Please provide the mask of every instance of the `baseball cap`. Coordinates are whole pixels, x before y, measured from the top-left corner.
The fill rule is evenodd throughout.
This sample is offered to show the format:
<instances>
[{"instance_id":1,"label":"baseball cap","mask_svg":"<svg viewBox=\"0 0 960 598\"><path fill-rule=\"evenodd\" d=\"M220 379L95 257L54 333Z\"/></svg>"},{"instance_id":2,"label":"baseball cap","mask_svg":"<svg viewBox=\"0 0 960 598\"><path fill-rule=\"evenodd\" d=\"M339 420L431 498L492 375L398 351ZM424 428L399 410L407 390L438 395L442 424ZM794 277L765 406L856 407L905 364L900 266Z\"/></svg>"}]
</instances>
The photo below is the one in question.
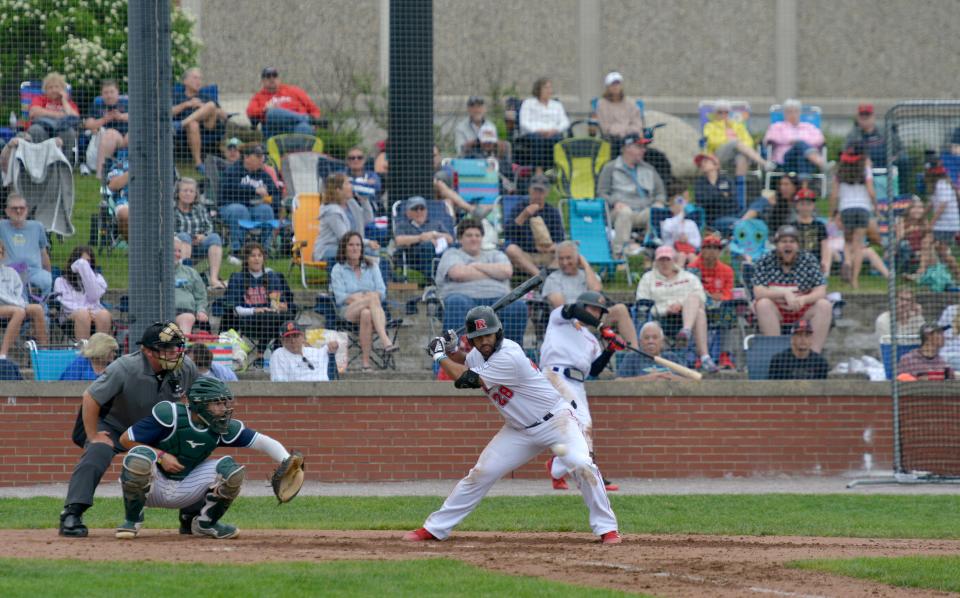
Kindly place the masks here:
<instances>
[{"instance_id":1,"label":"baseball cap","mask_svg":"<svg viewBox=\"0 0 960 598\"><path fill-rule=\"evenodd\" d=\"M268 66L263 68L261 72L261 78L265 78L273 76L278 76L279 74L277 68Z\"/></svg>"},{"instance_id":2,"label":"baseball cap","mask_svg":"<svg viewBox=\"0 0 960 598\"><path fill-rule=\"evenodd\" d=\"M408 198L405 204L405 210L409 210L416 207L421 206L426 207L427 203L425 199L421 196L413 196Z\"/></svg>"},{"instance_id":3,"label":"baseball cap","mask_svg":"<svg viewBox=\"0 0 960 598\"><path fill-rule=\"evenodd\" d=\"M714 235L709 235L704 237L702 243L702 247L705 248L709 247L718 248L718 249L723 247L723 243L722 239L718 236Z\"/></svg>"},{"instance_id":4,"label":"baseball cap","mask_svg":"<svg viewBox=\"0 0 960 598\"><path fill-rule=\"evenodd\" d=\"M467 106L481 105L485 104L485 99L481 96L472 95L468 98L467 102Z\"/></svg>"},{"instance_id":5,"label":"baseball cap","mask_svg":"<svg viewBox=\"0 0 960 598\"><path fill-rule=\"evenodd\" d=\"M779 242L778 241L786 237L792 237L796 240L799 240L799 233L796 227L792 225L782 225L777 231L775 237L775 241Z\"/></svg>"},{"instance_id":6,"label":"baseball cap","mask_svg":"<svg viewBox=\"0 0 960 598\"><path fill-rule=\"evenodd\" d=\"M791 335L802 334L812 334L813 330L809 320L804 319L800 319L793 324L791 331Z\"/></svg>"},{"instance_id":7,"label":"baseball cap","mask_svg":"<svg viewBox=\"0 0 960 598\"><path fill-rule=\"evenodd\" d=\"M258 155L264 155L263 147L258 144L249 144L241 147L241 155L246 156L255 154Z\"/></svg>"},{"instance_id":8,"label":"baseball cap","mask_svg":"<svg viewBox=\"0 0 960 598\"><path fill-rule=\"evenodd\" d=\"M303 329L294 321L286 321L281 327L279 334L280 337L284 337L291 336L304 333Z\"/></svg>"},{"instance_id":9,"label":"baseball cap","mask_svg":"<svg viewBox=\"0 0 960 598\"><path fill-rule=\"evenodd\" d=\"M607 87L615 83L623 83L623 77L620 73L616 71L612 71L605 76L604 82L604 86Z\"/></svg>"},{"instance_id":10,"label":"baseball cap","mask_svg":"<svg viewBox=\"0 0 960 598\"><path fill-rule=\"evenodd\" d=\"M238 147L241 145L241 141L237 138L235 137L231 137L227 142L226 147L231 148Z\"/></svg>"},{"instance_id":11,"label":"baseball cap","mask_svg":"<svg viewBox=\"0 0 960 598\"><path fill-rule=\"evenodd\" d=\"M794 201L808 200L812 201L816 201L816 194L813 190L806 188L802 188L797 191L794 197Z\"/></svg>"},{"instance_id":12,"label":"baseball cap","mask_svg":"<svg viewBox=\"0 0 960 598\"><path fill-rule=\"evenodd\" d=\"M858 115L872 115L874 112L874 108L873 104L869 103L861 103L858 107Z\"/></svg>"},{"instance_id":13,"label":"baseball cap","mask_svg":"<svg viewBox=\"0 0 960 598\"><path fill-rule=\"evenodd\" d=\"M644 145L649 144L652 140L645 137L645 136L634 133L631 133L623 137L622 145L625 147L632 144L639 144Z\"/></svg>"},{"instance_id":14,"label":"baseball cap","mask_svg":"<svg viewBox=\"0 0 960 598\"><path fill-rule=\"evenodd\" d=\"M481 143L496 143L498 140L498 136L496 128L494 124L488 121L482 125L478 133L478 138Z\"/></svg>"},{"instance_id":15,"label":"baseball cap","mask_svg":"<svg viewBox=\"0 0 960 598\"><path fill-rule=\"evenodd\" d=\"M138 344L144 347L152 349L183 347L185 344L185 336L177 324L173 322L155 322L145 329L141 338Z\"/></svg>"},{"instance_id":16,"label":"baseball cap","mask_svg":"<svg viewBox=\"0 0 960 598\"><path fill-rule=\"evenodd\" d=\"M700 153L695 156L694 161L695 167L699 168L702 162L707 159L711 160L716 163L719 164L718 158L712 154L704 153Z\"/></svg>"},{"instance_id":17,"label":"baseball cap","mask_svg":"<svg viewBox=\"0 0 960 598\"><path fill-rule=\"evenodd\" d=\"M662 245L656 249L655 254L655 260L666 259L674 260L676 253L673 247L668 245Z\"/></svg>"},{"instance_id":18,"label":"baseball cap","mask_svg":"<svg viewBox=\"0 0 960 598\"><path fill-rule=\"evenodd\" d=\"M538 188L545 190L548 190L550 186L548 178L544 175L536 175L530 178L530 182L528 186L529 189Z\"/></svg>"},{"instance_id":19,"label":"baseball cap","mask_svg":"<svg viewBox=\"0 0 960 598\"><path fill-rule=\"evenodd\" d=\"M936 333L942 332L949 327L930 324L925 324L920 328L919 332L921 344L925 343L930 335Z\"/></svg>"}]
</instances>

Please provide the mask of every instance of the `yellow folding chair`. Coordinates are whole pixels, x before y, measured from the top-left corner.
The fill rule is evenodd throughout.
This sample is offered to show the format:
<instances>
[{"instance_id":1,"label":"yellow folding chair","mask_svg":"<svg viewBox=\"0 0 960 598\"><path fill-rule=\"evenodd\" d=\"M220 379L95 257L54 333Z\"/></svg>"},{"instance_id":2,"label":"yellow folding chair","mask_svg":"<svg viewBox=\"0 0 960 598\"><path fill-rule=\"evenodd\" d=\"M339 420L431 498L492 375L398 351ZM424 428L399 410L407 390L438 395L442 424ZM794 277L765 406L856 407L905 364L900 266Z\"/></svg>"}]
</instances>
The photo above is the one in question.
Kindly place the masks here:
<instances>
[{"instance_id":1,"label":"yellow folding chair","mask_svg":"<svg viewBox=\"0 0 960 598\"><path fill-rule=\"evenodd\" d=\"M324 275L327 270L327 261L314 261L313 256L314 245L320 229L320 221L321 195L317 193L300 193L294 197L292 204L292 213L293 241L291 247L291 261L290 270L299 265L302 286L308 289L307 276L307 268L321 271Z\"/></svg>"}]
</instances>

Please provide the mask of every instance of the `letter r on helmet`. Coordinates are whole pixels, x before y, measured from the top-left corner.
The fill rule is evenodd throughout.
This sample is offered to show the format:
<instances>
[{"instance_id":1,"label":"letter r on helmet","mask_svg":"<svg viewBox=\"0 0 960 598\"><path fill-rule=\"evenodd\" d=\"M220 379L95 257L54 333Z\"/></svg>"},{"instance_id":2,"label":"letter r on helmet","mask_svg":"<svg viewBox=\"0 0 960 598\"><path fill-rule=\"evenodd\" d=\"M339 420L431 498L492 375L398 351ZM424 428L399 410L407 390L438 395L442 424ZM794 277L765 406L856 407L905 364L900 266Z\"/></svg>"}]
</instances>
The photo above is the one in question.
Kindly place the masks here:
<instances>
[{"instance_id":1,"label":"letter r on helmet","mask_svg":"<svg viewBox=\"0 0 960 598\"><path fill-rule=\"evenodd\" d=\"M475 322L475 326L476 330L482 330L487 328L487 325L485 319L476 319Z\"/></svg>"}]
</instances>

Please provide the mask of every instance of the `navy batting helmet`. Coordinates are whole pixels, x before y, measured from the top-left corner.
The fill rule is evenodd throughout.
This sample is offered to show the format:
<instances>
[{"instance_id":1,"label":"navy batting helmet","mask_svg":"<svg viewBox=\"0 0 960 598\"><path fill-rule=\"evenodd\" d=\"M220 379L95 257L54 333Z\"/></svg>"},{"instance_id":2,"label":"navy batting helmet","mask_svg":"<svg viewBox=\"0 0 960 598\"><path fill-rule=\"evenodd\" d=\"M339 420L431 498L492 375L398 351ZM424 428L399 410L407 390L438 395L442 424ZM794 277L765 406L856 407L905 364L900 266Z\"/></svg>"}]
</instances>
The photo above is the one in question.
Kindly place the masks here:
<instances>
[{"instance_id":1,"label":"navy batting helmet","mask_svg":"<svg viewBox=\"0 0 960 598\"><path fill-rule=\"evenodd\" d=\"M468 339L472 339L481 336L498 333L502 336L502 325L499 318L493 309L487 306L478 306L473 308L467 313L465 323Z\"/></svg>"}]
</instances>

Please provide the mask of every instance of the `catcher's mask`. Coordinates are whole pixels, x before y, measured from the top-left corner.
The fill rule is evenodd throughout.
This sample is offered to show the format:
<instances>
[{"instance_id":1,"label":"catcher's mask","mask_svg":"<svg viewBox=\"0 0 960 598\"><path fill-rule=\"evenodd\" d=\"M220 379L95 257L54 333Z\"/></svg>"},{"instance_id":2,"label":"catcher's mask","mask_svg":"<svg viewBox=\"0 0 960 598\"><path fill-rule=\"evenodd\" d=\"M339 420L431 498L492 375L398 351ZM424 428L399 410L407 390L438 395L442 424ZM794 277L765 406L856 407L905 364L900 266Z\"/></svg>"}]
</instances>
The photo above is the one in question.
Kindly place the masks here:
<instances>
[{"instance_id":1,"label":"catcher's mask","mask_svg":"<svg viewBox=\"0 0 960 598\"><path fill-rule=\"evenodd\" d=\"M175 371L182 365L185 346L185 336L177 324L173 322L156 322L148 327L144 332L138 344L155 352L162 371Z\"/></svg>"},{"instance_id":2,"label":"catcher's mask","mask_svg":"<svg viewBox=\"0 0 960 598\"><path fill-rule=\"evenodd\" d=\"M203 421L212 432L219 434L226 434L234 411L234 398L228 387L220 380L208 377L199 377L190 388L187 393L189 410ZM223 403L224 407L222 413L214 414L209 407L217 403Z\"/></svg>"},{"instance_id":3,"label":"catcher's mask","mask_svg":"<svg viewBox=\"0 0 960 598\"><path fill-rule=\"evenodd\" d=\"M472 339L491 334L496 334L496 339L494 351L499 350L504 336L503 329L501 322L495 311L490 306L478 306L470 309L465 318L466 334L468 340L472 346L474 344Z\"/></svg>"}]
</instances>

